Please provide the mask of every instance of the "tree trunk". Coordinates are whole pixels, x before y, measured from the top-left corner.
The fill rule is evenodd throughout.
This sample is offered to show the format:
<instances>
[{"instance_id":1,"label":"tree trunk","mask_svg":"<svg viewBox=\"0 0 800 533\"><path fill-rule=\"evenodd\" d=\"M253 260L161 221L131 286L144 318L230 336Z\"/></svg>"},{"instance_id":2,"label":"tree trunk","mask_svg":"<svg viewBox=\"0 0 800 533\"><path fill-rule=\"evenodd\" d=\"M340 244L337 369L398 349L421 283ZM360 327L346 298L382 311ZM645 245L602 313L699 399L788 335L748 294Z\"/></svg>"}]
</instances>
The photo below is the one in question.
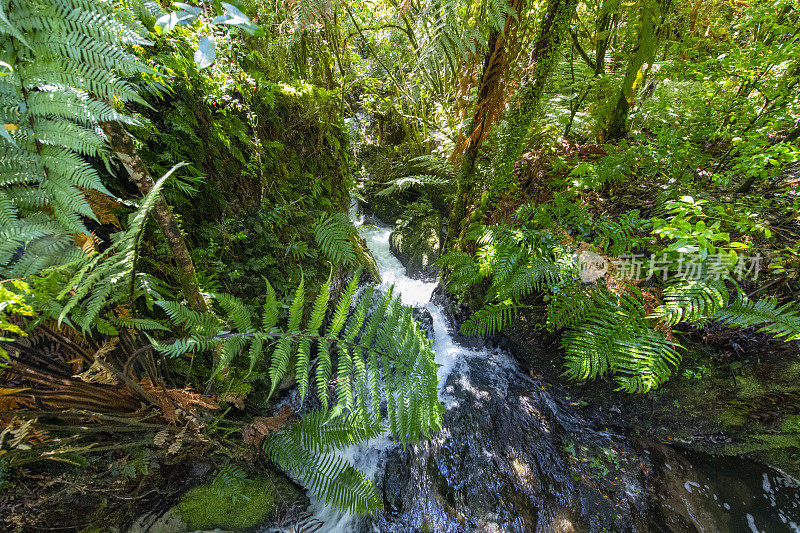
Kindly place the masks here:
<instances>
[{"instance_id":1,"label":"tree trunk","mask_svg":"<svg viewBox=\"0 0 800 533\"><path fill-rule=\"evenodd\" d=\"M547 80L557 61L560 46L569 31L569 24L575 12L577 0L550 0L529 62L534 66L530 80L519 89L516 108L507 115L507 126L501 136L500 152L494 159L494 179L489 189L482 194L480 204L465 222L465 209L459 212L454 209L451 219L450 235L455 236L456 227L460 228L457 242L463 238L463 234L472 222L479 220L494 195L510 186L513 181L513 170L525 148L529 131L538 110L539 103ZM472 196L474 190L465 190L461 196Z\"/></svg>"},{"instance_id":2,"label":"tree trunk","mask_svg":"<svg viewBox=\"0 0 800 533\"><path fill-rule=\"evenodd\" d=\"M653 60L658 46L658 31L662 18L662 12L666 12L659 0L644 0L640 10L640 26L636 46L631 55L615 106L610 115L604 134L604 140L615 140L624 137L628 131L627 121L630 108L635 99L636 87L643 81L641 71L644 64Z\"/></svg>"},{"instance_id":3,"label":"tree trunk","mask_svg":"<svg viewBox=\"0 0 800 533\"><path fill-rule=\"evenodd\" d=\"M506 98L506 86L504 78L510 57L516 55L514 50L508 50L509 41L513 40L524 6L524 0L510 0L510 7L517 13L516 17L508 16L502 33L494 29L490 33L487 50L484 59L481 78L475 100L473 115L465 130L467 136L463 144L464 158L458 173L456 197L448 222L449 235L455 236L465 215L467 203L474 184L476 159L481 145L491 129L493 123L501 111Z\"/></svg>"},{"instance_id":4,"label":"tree trunk","mask_svg":"<svg viewBox=\"0 0 800 533\"><path fill-rule=\"evenodd\" d=\"M153 214L171 250L177 266L177 276L178 280L191 308L199 312L204 312L208 310L205 300L200 292L193 263L186 244L177 222L163 196L160 192L153 208ZM108 139L111 146L141 193L145 195L153 188L154 182L136 149L133 139L119 122L104 122L100 124Z\"/></svg>"},{"instance_id":5,"label":"tree trunk","mask_svg":"<svg viewBox=\"0 0 800 533\"><path fill-rule=\"evenodd\" d=\"M618 8L619 0L605 0L600 9L600 13L596 28L597 41L595 51L595 66L594 71L596 75L604 74L605 70L605 61L611 31L610 33L613 12Z\"/></svg>"},{"instance_id":6,"label":"tree trunk","mask_svg":"<svg viewBox=\"0 0 800 533\"><path fill-rule=\"evenodd\" d=\"M495 165L496 171L493 187L497 190L505 189L511 182L514 167L525 149L529 131L538 110L541 97L547 81L557 61L560 47L569 29L569 24L575 11L577 0L550 0L547 11L541 24L541 28L531 56L531 62L534 66L533 73L529 81L520 88L517 107L510 112L507 118L507 126L502 136L502 146Z\"/></svg>"}]
</instances>

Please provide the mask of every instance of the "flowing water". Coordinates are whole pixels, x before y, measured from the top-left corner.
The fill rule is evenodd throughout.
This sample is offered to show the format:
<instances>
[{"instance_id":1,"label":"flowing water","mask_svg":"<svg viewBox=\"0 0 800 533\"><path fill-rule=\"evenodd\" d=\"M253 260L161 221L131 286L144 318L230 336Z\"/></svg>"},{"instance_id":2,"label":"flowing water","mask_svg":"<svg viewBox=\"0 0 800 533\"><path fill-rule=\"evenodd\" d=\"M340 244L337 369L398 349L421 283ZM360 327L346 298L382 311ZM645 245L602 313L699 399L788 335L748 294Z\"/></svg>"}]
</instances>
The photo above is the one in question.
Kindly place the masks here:
<instances>
[{"instance_id":1,"label":"flowing water","mask_svg":"<svg viewBox=\"0 0 800 533\"><path fill-rule=\"evenodd\" d=\"M354 202L350 215L376 260L382 279L381 289L393 285L405 304L427 312L432 325L436 362L440 364L440 398L446 407L441 434L405 450L385 436L348 449L342 454L371 478L384 500L384 509L372 516L358 517L331 511L312 497L310 531L343 533L440 531L547 532L611 531L650 532L800 532L800 484L791 477L741 457L720 458L684 451L655 442L635 440L584 418L562 391L523 372L511 357L498 350L469 348L454 336L447 310L448 300L436 294L436 283L409 278L401 262L390 253L389 239L392 229L359 216ZM365 117L349 119L352 138L363 137Z\"/></svg>"},{"instance_id":2,"label":"flowing water","mask_svg":"<svg viewBox=\"0 0 800 533\"><path fill-rule=\"evenodd\" d=\"M427 310L432 317L433 327L435 359L441 366L439 370L440 389L458 359L468 355L478 353L454 343L443 310L430 300L438 282L416 280L407 276L405 268L390 251L389 238L393 228L371 222L365 222L365 218L359 214L355 202L350 212L350 216L375 259L382 278L380 289L387 290L393 285L395 293L401 295L403 304ZM396 447L395 443L386 437L381 437L368 442L343 450L342 455L372 479L376 477L381 459L390 450ZM328 509L318 500L312 499L312 505L309 510L324 526L316 531L320 533L334 532L341 533L355 530L359 518L352 515L339 513Z\"/></svg>"},{"instance_id":3,"label":"flowing water","mask_svg":"<svg viewBox=\"0 0 800 533\"><path fill-rule=\"evenodd\" d=\"M455 338L446 309L446 300L436 296L436 282L411 279L400 262L390 253L389 238L392 228L374 223L358 214L354 206L350 215L376 260L382 279L382 290L392 285L405 303L430 314L436 359L440 366L440 398L446 407L441 435L405 450L385 436L344 450L343 455L371 478L384 500L384 510L371 516L359 517L332 511L313 498L306 529L321 533L414 532L422 530L452 532L492 531L499 532L601 531L748 532L757 533L800 532L800 486L793 478L742 458L720 458L686 452L654 442L637 442L581 417L558 390L523 373L513 359L501 351L466 347ZM611 469L612 476L597 475L601 469Z\"/></svg>"}]
</instances>

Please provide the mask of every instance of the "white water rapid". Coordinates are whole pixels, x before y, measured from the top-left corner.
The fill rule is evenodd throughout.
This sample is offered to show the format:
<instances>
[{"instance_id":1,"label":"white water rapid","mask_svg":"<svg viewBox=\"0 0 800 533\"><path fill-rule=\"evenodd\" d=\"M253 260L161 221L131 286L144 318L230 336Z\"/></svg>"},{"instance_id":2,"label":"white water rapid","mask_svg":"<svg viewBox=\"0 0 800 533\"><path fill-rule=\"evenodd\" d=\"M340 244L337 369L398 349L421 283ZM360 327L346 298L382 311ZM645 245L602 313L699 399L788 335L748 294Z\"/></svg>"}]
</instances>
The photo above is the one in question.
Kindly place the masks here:
<instances>
[{"instance_id":1,"label":"white water rapid","mask_svg":"<svg viewBox=\"0 0 800 533\"><path fill-rule=\"evenodd\" d=\"M393 228L386 226L378 226L365 221L358 213L355 204L351 209L350 216L374 257L382 279L381 289L387 289L394 284L394 292L401 295L403 304L428 309L433 320L435 361L440 365L439 376L440 397L448 407L447 399L442 392L442 387L453 366L460 358L479 353L459 345L452 338L444 312L439 306L430 301L437 282L429 282L412 279L406 273L406 269L390 251L389 238ZM379 460L383 452L396 444L387 437L381 437L360 445L352 446L340 454L374 481L378 470ZM315 533L345 533L354 531L357 524L357 516L341 513L326 507L311 494L312 503L309 511L315 519L325 524Z\"/></svg>"}]
</instances>

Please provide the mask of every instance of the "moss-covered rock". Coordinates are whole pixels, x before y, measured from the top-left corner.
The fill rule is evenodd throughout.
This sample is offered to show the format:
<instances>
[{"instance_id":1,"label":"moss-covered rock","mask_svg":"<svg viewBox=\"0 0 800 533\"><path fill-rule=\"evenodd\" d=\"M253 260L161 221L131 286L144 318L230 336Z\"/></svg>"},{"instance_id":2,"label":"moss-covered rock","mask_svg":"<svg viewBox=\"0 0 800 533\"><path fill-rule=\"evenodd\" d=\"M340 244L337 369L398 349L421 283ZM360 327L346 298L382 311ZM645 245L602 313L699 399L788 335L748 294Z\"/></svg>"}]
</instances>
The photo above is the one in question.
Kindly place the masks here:
<instances>
[{"instance_id":1,"label":"moss-covered rock","mask_svg":"<svg viewBox=\"0 0 800 533\"><path fill-rule=\"evenodd\" d=\"M364 206L372 215L385 224L389 225L393 225L401 215L403 210L403 203L397 198L389 196L385 196L373 195L365 202Z\"/></svg>"},{"instance_id":2,"label":"moss-covered rock","mask_svg":"<svg viewBox=\"0 0 800 533\"><path fill-rule=\"evenodd\" d=\"M381 276L376 261L374 257L366 245L365 240L354 234L351 238L355 252L356 258L356 262L371 278L374 283L379 284L381 283Z\"/></svg>"},{"instance_id":3,"label":"moss-covered rock","mask_svg":"<svg viewBox=\"0 0 800 533\"><path fill-rule=\"evenodd\" d=\"M405 267L409 276L422 279L434 277L438 274L434 263L440 257L442 250L442 217L431 205L427 199L421 199L409 205L403 213L390 237L390 249Z\"/></svg>"},{"instance_id":4,"label":"moss-covered rock","mask_svg":"<svg viewBox=\"0 0 800 533\"><path fill-rule=\"evenodd\" d=\"M196 487L185 494L175 508L182 522L186 524L188 531L220 529L240 532L252 530L257 527L267 524L275 518L277 512L289 508L307 506L308 498L301 492L284 476L271 473L243 480L233 485L220 487L210 483Z\"/></svg>"},{"instance_id":5,"label":"moss-covered rock","mask_svg":"<svg viewBox=\"0 0 800 533\"><path fill-rule=\"evenodd\" d=\"M387 146L365 145L360 147L359 158L361 169L369 169L367 173L362 170L359 180L358 189L359 202L364 210L385 224L393 226L403 213L405 207L420 196L419 191L409 189L398 191L388 195L380 194L392 181L406 174L406 165L408 158L408 150L401 146Z\"/></svg>"}]
</instances>

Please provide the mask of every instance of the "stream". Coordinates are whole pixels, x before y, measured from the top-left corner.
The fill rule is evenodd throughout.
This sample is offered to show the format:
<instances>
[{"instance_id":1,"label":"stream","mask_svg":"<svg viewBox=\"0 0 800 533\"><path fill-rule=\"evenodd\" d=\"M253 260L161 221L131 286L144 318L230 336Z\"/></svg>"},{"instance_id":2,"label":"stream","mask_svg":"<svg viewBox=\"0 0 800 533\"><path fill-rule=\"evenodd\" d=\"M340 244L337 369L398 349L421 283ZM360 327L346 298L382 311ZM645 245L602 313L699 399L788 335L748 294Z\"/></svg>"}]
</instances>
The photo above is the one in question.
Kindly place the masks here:
<instances>
[{"instance_id":1,"label":"stream","mask_svg":"<svg viewBox=\"0 0 800 533\"><path fill-rule=\"evenodd\" d=\"M405 450L385 436L345 450L343 455L372 479L384 500L384 509L372 515L355 516L332 511L313 498L305 531L346 533L439 531L444 532L559 532L598 531L755 532L800 532L800 484L790 477L743 458L716 458L705 454L691 453L655 442L635 439L583 419L563 392L523 372L511 356L500 350L475 347L454 332L448 313L449 299L438 291L436 282L412 279L389 248L390 228L358 214L353 208L350 215L375 258L382 277L382 290L393 285L433 337L439 372L440 398L446 407L442 433Z\"/></svg>"},{"instance_id":2,"label":"stream","mask_svg":"<svg viewBox=\"0 0 800 533\"><path fill-rule=\"evenodd\" d=\"M393 228L360 213L354 201L349 214L376 260L384 290L393 285L405 304L410 304L433 340L439 371L439 396L445 407L442 433L405 449L385 436L344 450L343 455L372 480L384 501L384 509L372 515L356 516L333 511L311 496L310 519L291 530L320 533L419 532L628 532L749 532L753 533L800 532L800 483L792 477L742 457L716 457L628 435L585 418L566 393L542 380L532 378L504 350L487 348L474 339L461 337L453 328L453 303L438 287L438 282L412 279L390 249L389 238ZM363 112L346 120L352 139L364 140L369 117ZM362 167L359 173L366 177L370 170Z\"/></svg>"}]
</instances>

